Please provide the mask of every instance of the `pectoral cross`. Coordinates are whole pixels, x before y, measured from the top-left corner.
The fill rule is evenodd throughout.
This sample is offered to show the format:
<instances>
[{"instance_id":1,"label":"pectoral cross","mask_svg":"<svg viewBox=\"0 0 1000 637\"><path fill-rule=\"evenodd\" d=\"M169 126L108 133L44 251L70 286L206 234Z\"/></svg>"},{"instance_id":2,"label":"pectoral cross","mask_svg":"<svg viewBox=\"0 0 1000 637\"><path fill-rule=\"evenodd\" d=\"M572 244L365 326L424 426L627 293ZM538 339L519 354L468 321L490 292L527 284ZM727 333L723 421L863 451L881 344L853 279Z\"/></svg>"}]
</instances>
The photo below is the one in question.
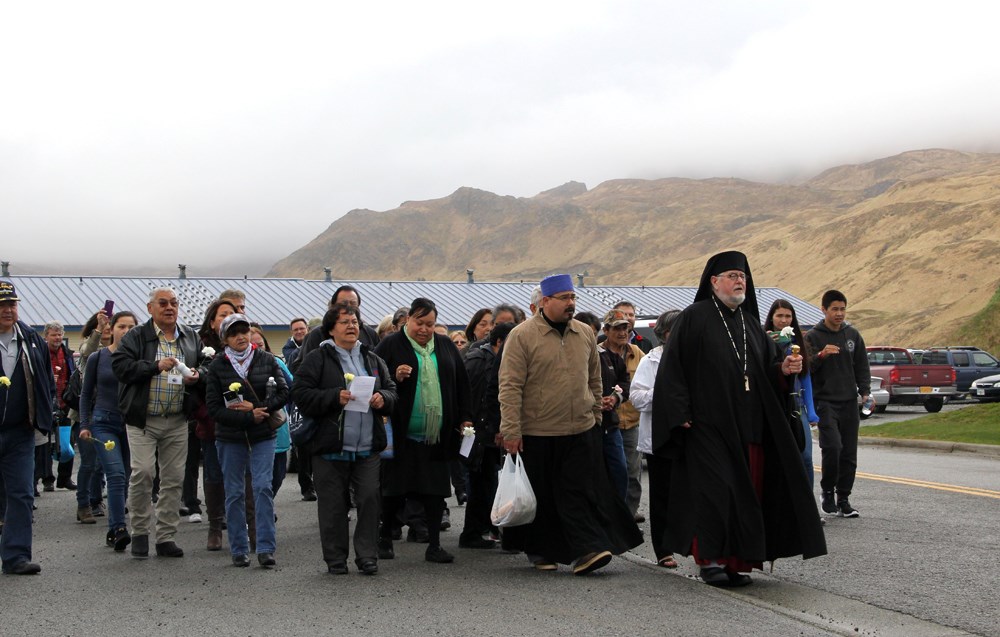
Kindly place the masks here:
<instances>
[{"instance_id":1,"label":"pectoral cross","mask_svg":"<svg viewBox=\"0 0 1000 637\"><path fill-rule=\"evenodd\" d=\"M750 391L749 379L747 375L744 375L744 381L745 391L748 392Z\"/></svg>"}]
</instances>

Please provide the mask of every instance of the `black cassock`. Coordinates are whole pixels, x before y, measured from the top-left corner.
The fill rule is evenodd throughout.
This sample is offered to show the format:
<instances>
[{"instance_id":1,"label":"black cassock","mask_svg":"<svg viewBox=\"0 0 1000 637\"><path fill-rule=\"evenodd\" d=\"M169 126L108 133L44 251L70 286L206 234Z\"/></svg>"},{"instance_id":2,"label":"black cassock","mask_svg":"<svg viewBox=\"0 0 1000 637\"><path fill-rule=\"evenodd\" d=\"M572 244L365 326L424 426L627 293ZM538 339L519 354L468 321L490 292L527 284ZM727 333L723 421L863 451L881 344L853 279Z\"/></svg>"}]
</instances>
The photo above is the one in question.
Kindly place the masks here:
<instances>
[{"instance_id":1,"label":"black cassock","mask_svg":"<svg viewBox=\"0 0 1000 637\"><path fill-rule=\"evenodd\" d=\"M826 554L826 545L817 509L801 460L800 452L783 405L786 388L780 368L783 356L750 312L733 311L711 297L691 305L681 313L673 327L655 379L652 430L653 455L670 460L668 512L668 527L662 542L666 550L690 556L694 539L701 559L739 558L751 563L798 555L808 558ZM763 454L761 498L757 497L751 477L748 448L759 444ZM680 426L690 421L689 430Z\"/></svg>"}]
</instances>

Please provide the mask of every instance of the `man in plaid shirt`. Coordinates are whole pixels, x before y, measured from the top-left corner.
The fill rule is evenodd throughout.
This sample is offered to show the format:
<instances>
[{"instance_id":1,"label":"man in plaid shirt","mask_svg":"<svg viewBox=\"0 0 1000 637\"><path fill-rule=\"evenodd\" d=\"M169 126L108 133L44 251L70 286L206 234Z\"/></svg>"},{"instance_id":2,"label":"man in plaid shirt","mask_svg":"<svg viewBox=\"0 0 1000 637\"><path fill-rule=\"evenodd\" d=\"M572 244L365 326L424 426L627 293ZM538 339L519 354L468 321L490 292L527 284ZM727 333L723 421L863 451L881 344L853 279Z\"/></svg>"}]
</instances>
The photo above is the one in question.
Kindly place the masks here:
<instances>
[{"instance_id":1,"label":"man in plaid shirt","mask_svg":"<svg viewBox=\"0 0 1000 637\"><path fill-rule=\"evenodd\" d=\"M120 383L119 404L127 426L132 470L129 486L129 507L133 538L131 548L133 558L148 557L149 537L153 517L152 489L158 461L160 482L159 498L156 504L155 545L157 555L163 557L183 557L183 551L173 540L177 530L188 440L188 420L193 403L188 399L190 389L202 381L198 368L206 361L196 331L178 322L179 302L176 294L171 288L152 289L147 307L152 319L124 336L112 358L112 368Z\"/></svg>"}]
</instances>

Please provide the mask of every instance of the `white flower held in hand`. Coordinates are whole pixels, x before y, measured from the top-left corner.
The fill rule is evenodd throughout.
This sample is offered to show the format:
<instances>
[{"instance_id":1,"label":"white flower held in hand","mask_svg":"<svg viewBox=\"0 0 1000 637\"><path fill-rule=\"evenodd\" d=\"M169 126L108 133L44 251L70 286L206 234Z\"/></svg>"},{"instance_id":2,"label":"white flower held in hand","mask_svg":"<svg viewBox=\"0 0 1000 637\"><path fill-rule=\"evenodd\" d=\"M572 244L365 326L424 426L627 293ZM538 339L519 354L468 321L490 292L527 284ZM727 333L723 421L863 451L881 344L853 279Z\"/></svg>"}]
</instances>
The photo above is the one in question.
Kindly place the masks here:
<instances>
[{"instance_id":1,"label":"white flower held in hand","mask_svg":"<svg viewBox=\"0 0 1000 637\"><path fill-rule=\"evenodd\" d=\"M215 356L216 350L209 346L203 347L202 353L204 356L210 358Z\"/></svg>"},{"instance_id":2,"label":"white flower held in hand","mask_svg":"<svg viewBox=\"0 0 1000 637\"><path fill-rule=\"evenodd\" d=\"M794 329L790 326L785 326L780 332L780 336L790 338L794 337Z\"/></svg>"},{"instance_id":3,"label":"white flower held in hand","mask_svg":"<svg viewBox=\"0 0 1000 637\"><path fill-rule=\"evenodd\" d=\"M468 427L468 426L463 428L462 433L463 437L470 437L475 435L475 429L472 427Z\"/></svg>"}]
</instances>

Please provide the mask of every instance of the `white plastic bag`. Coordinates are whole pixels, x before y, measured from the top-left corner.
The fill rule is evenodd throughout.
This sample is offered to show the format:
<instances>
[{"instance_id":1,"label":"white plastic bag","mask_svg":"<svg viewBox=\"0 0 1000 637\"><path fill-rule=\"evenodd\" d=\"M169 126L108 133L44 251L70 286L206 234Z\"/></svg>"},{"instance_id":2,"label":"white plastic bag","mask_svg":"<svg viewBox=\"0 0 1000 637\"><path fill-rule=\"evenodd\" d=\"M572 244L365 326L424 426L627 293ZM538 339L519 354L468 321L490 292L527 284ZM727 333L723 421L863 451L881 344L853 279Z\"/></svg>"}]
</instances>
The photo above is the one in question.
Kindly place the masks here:
<instances>
[{"instance_id":1,"label":"white plastic bag","mask_svg":"<svg viewBox=\"0 0 1000 637\"><path fill-rule=\"evenodd\" d=\"M508 454L500 471L498 486L491 514L491 520L493 524L499 527L517 526L531 523L534 519L536 511L536 499L525 470L520 455L515 456Z\"/></svg>"}]
</instances>

